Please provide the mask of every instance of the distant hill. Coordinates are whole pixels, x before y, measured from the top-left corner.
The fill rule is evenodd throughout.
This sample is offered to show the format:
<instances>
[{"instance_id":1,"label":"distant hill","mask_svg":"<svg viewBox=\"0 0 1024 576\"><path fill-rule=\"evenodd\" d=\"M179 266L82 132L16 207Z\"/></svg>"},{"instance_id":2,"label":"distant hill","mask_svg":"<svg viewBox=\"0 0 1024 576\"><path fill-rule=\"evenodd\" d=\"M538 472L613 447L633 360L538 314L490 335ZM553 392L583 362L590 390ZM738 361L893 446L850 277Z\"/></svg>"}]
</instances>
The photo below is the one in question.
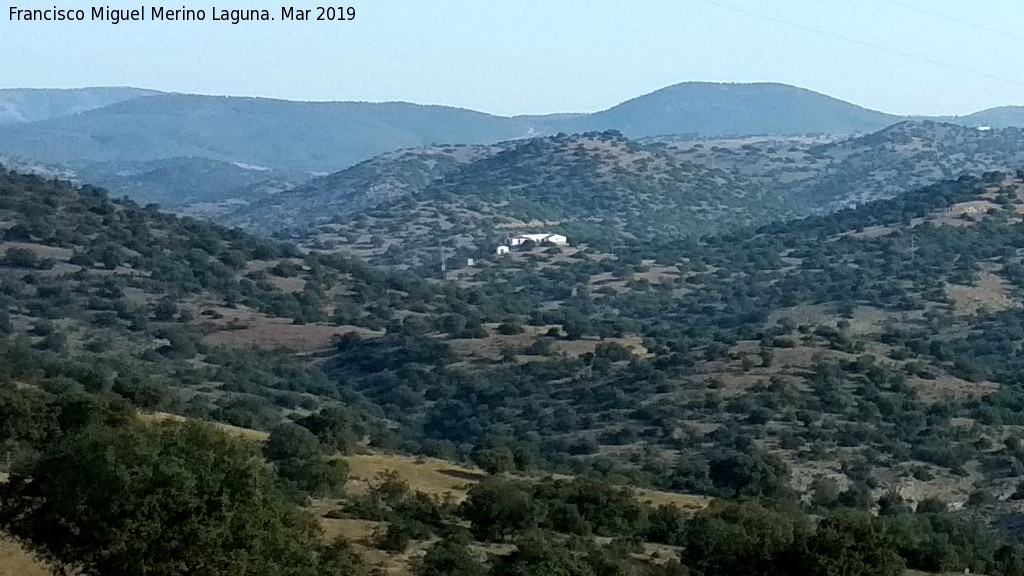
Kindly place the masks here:
<instances>
[{"instance_id":1,"label":"distant hill","mask_svg":"<svg viewBox=\"0 0 1024 576\"><path fill-rule=\"evenodd\" d=\"M779 84L730 84L686 83L672 86L597 113L502 117L463 109L402 103L314 102L154 93L130 89L87 89L76 91L0 91L0 119L6 104L8 125L0 139L0 154L29 160L81 166L98 162L143 161L180 157L198 157L292 171L332 172L394 150L439 144L485 144L525 137L615 129L632 138L689 132L703 136L874 131L900 118L868 110L811 91Z\"/></svg>"},{"instance_id":2,"label":"distant hill","mask_svg":"<svg viewBox=\"0 0 1024 576\"><path fill-rule=\"evenodd\" d=\"M897 196L903 192L943 180L952 180L964 175L979 175L990 170L1013 171L1024 165L1024 130L1018 128L984 131L952 124L932 122L902 122L870 135L812 149L811 153L828 161L824 172L812 183L798 187L797 194L801 202L809 205L834 209Z\"/></svg>"},{"instance_id":3,"label":"distant hill","mask_svg":"<svg viewBox=\"0 0 1024 576\"><path fill-rule=\"evenodd\" d=\"M400 264L437 251L439 241L458 248L469 258L512 230L543 226L585 242L656 241L734 230L740 227L817 214L887 198L943 180L995 170L1011 171L1024 164L1024 129L982 130L934 122L903 122L868 135L836 140L820 138L663 139L631 140L614 131L532 138L494 146L427 148L390 153L295 188L238 206L232 213L209 214L224 222L271 234L283 233L316 248L353 250L379 263Z\"/></svg>"},{"instance_id":4,"label":"distant hill","mask_svg":"<svg viewBox=\"0 0 1024 576\"><path fill-rule=\"evenodd\" d=\"M751 181L737 179L723 171L679 158L655 147L644 146L613 131L542 137L506 143L500 146L413 150L384 156L240 208L221 221L268 233L288 233L299 239L320 238L328 243L316 247L345 246L380 262L394 264L414 262L435 251L439 241L473 256L513 230L541 226L570 235L575 241L610 242L623 238L644 239L669 236L694 236L713 231L725 220L735 225L763 222L793 213L787 200L769 196L769 189Z\"/></svg>"},{"instance_id":5,"label":"distant hill","mask_svg":"<svg viewBox=\"0 0 1024 576\"><path fill-rule=\"evenodd\" d=\"M257 199L266 193L292 188L308 180L308 173L293 172L248 165L242 163L221 161L200 157L177 157L144 161L116 161L91 164L77 171L77 178L103 187L119 195L127 195L141 203L156 203L168 206L181 206L213 202L230 201L239 198Z\"/></svg>"},{"instance_id":6,"label":"distant hill","mask_svg":"<svg viewBox=\"0 0 1024 576\"><path fill-rule=\"evenodd\" d=\"M630 137L638 137L690 133L705 136L740 135L788 135L810 133L846 133L874 131L898 121L899 117L867 109L805 89L778 83L718 83L688 82L670 86L625 102L606 110L567 121L572 131L615 129Z\"/></svg>"},{"instance_id":7,"label":"distant hill","mask_svg":"<svg viewBox=\"0 0 1024 576\"><path fill-rule=\"evenodd\" d=\"M1024 164L1024 130L1017 128L984 131L953 124L928 121L903 121L868 135L834 140L826 139L784 138L703 140L664 138L649 140L656 145L663 145L672 154L689 161L712 166L731 173L737 178L772 188L781 197L795 198L798 206L807 211L830 210L880 199L891 198L901 193L946 179L954 179L964 174L979 174L991 170L1013 170Z\"/></svg>"},{"instance_id":8,"label":"distant hill","mask_svg":"<svg viewBox=\"0 0 1024 576\"><path fill-rule=\"evenodd\" d=\"M0 125L46 120L81 113L139 97L158 94L154 91L133 88L113 87L90 88L61 90L57 89L10 89L0 90Z\"/></svg>"},{"instance_id":9,"label":"distant hill","mask_svg":"<svg viewBox=\"0 0 1024 576\"><path fill-rule=\"evenodd\" d=\"M1 154L49 162L80 164L117 161L139 161L190 156L284 170L328 172L349 166L370 157L397 149L440 143L486 143L526 136L530 129L519 121L456 108L398 103L362 103L354 102L314 103L261 99L166 94L126 101L70 117L9 126L0 135Z\"/></svg>"},{"instance_id":10,"label":"distant hill","mask_svg":"<svg viewBox=\"0 0 1024 576\"><path fill-rule=\"evenodd\" d=\"M507 143L502 145L431 147L398 151L381 155L341 171L314 179L304 184L276 194L259 197L235 211L230 217L232 223L244 223L261 230L277 230L287 226L302 228L315 221L330 221L342 215L350 215L376 206L391 200L409 196L468 163L496 154L512 145Z\"/></svg>"},{"instance_id":11,"label":"distant hill","mask_svg":"<svg viewBox=\"0 0 1024 576\"><path fill-rule=\"evenodd\" d=\"M615 130L634 140L684 135L692 139L828 135L833 139L877 130L908 119L870 110L802 88L773 83L738 84L690 82L670 86L596 113L502 117L465 109L394 102L302 102L267 99L170 94L127 88L93 88L77 90L0 90L0 155L8 164L25 167L40 166L47 171L106 186L116 193L176 206L215 200L259 200L263 191L277 191L398 150L488 145L527 138ZM940 120L971 127L1024 126L1024 108L1006 107ZM184 179L173 176L177 169L184 169ZM331 188L323 182L313 182L312 187ZM199 175L210 182L198 184ZM222 163L216 171L210 163Z\"/></svg>"},{"instance_id":12,"label":"distant hill","mask_svg":"<svg viewBox=\"0 0 1024 576\"><path fill-rule=\"evenodd\" d=\"M995 128L1018 127L1024 126L1024 106L1003 106L988 109L964 116L956 116L939 118L938 120L974 127L986 127Z\"/></svg>"}]
</instances>

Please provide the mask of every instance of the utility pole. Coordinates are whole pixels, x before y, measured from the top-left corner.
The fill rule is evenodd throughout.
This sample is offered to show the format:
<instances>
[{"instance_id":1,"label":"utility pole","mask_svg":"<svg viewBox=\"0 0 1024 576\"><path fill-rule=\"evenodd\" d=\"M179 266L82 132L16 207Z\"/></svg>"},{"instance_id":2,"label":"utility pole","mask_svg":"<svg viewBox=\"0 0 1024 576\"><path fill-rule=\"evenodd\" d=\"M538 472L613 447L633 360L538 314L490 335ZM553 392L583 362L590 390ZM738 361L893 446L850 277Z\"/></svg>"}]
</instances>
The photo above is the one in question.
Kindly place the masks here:
<instances>
[{"instance_id":1,"label":"utility pole","mask_svg":"<svg viewBox=\"0 0 1024 576\"><path fill-rule=\"evenodd\" d=\"M440 266L442 279L446 279L446 256L442 238L439 242Z\"/></svg>"}]
</instances>

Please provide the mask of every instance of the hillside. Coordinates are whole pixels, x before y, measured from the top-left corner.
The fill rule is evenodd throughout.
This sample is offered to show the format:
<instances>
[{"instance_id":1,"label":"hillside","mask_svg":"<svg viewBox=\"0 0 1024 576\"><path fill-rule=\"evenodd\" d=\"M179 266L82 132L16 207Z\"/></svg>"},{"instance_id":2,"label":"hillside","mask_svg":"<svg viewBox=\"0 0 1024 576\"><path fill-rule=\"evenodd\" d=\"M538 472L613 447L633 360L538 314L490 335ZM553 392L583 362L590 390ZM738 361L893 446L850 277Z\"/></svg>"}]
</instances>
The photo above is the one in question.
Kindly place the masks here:
<instances>
[{"instance_id":1,"label":"hillside","mask_svg":"<svg viewBox=\"0 0 1024 576\"><path fill-rule=\"evenodd\" d=\"M463 152L459 162L443 151L413 151L394 157L382 157L318 181L315 187L302 187L239 209L223 221L309 241L309 246L343 248L388 264L412 265L436 258L437 245L444 244L456 259L485 256L508 235L522 229L543 228L570 234L576 242L614 242L620 238L642 239L672 235L692 236L712 231L728 219L733 226L779 218L792 208L784 198L768 198L765 188L732 179L728 174L676 158L658 149L641 146L613 132L528 139L491 148Z\"/></svg>"},{"instance_id":2,"label":"hillside","mask_svg":"<svg viewBox=\"0 0 1024 576\"><path fill-rule=\"evenodd\" d=\"M483 462L484 449L509 451L508 467L535 466L570 473L596 469L607 478L721 496L732 494L720 467L768 457L788 485L808 497L827 500L846 490L862 507L890 493L917 504L932 498L989 518L1020 511L1017 462L1020 295L1020 258L1024 186L994 173L984 180L964 178L825 216L691 242L639 243L603 249L585 246L562 249L523 249L450 274L450 282L478 294L469 300L489 303L501 309L502 322L480 324L473 308L454 310L433 326L409 319L399 331L374 340L345 339L324 368L378 405L418 439L417 450L448 457L467 453ZM770 494L775 488L739 485L737 494Z\"/></svg>"},{"instance_id":3,"label":"hillside","mask_svg":"<svg viewBox=\"0 0 1024 576\"><path fill-rule=\"evenodd\" d=\"M98 162L123 161L145 161L173 157L199 157L276 169L312 172L337 170L381 153L435 143L488 143L527 135L528 127L512 120L455 108L397 103L336 102L332 103L292 102L276 100L166 94L126 101L70 117L8 126L0 136L0 153L39 161L80 165Z\"/></svg>"},{"instance_id":4,"label":"hillside","mask_svg":"<svg viewBox=\"0 0 1024 576\"><path fill-rule=\"evenodd\" d=\"M560 128L566 131L582 131L615 129L632 138L674 134L691 134L707 137L731 135L793 135L813 133L837 133L872 132L899 121L899 117L867 109L808 90L777 83L756 83L744 84L689 82L670 86L625 102L606 110L571 120Z\"/></svg>"},{"instance_id":5,"label":"hillside","mask_svg":"<svg viewBox=\"0 0 1024 576\"><path fill-rule=\"evenodd\" d=\"M730 172L738 179L745 179L776 190L781 195L792 198L807 211L830 210L886 198L943 180L956 178L963 174L979 174L991 170L1011 170L1024 163L1024 131L1018 128L984 131L952 124L922 121L897 123L871 134L851 138L745 139L699 141L675 138L650 139L655 143L664 144L667 152L687 161L707 165Z\"/></svg>"},{"instance_id":6,"label":"hillside","mask_svg":"<svg viewBox=\"0 0 1024 576\"><path fill-rule=\"evenodd\" d=\"M36 367L46 366L51 375L89 373L104 394L147 410L162 409L249 427L272 427L284 414L309 412L345 401L355 407L360 403L332 386L313 365L293 355L322 353L335 337L350 334L375 335L396 313L413 308L428 314L438 298L417 279L381 273L342 257L305 258L294 248L198 221L170 216L120 200L110 200L101 190L2 171L0 175L0 287L0 351L12 375L28 378ZM265 348L262 354L251 350L253 343ZM353 422L372 420L366 413Z\"/></svg>"},{"instance_id":7,"label":"hillside","mask_svg":"<svg viewBox=\"0 0 1024 576\"><path fill-rule=\"evenodd\" d=\"M581 563L617 567L610 574L662 574L661 568L742 564L743 555L714 556L690 538L696 534L761 551L762 535L782 535L771 564L819 549L791 536L802 525L809 539L847 530L885 533L888 567L1009 574L1024 553L978 524L978 519L1000 526L1021 512L1020 382L1024 269L1024 183L1019 172L957 178L826 214L697 236L637 237L631 230L692 199L688 188L658 180L676 170L732 202L728 171L703 168L610 132L527 140L462 163L445 156L456 168L390 206L396 212L423 212L432 202L465 203L460 217L505 211L602 211L624 223L611 243L599 236L567 247L524 246L439 275L433 270L384 271L336 254L304 253L292 246L109 198L100 189L0 171L0 410L9 415L1 432L17 462L31 465L56 437L85 442L74 431L92 419L119 422L126 410L162 411L281 435L281 425L317 447L306 460L275 459L279 482L296 491L326 449L346 454L391 450L477 465L494 475L464 490L419 496L387 476L367 479L371 458L351 456L359 490L316 509L337 527L360 531L358 549L379 566L414 567L413 555L447 545L467 550L493 574L556 552L528 538L536 529ZM648 505L625 485L718 499L704 512ZM120 424L155 442L167 427ZM545 185L580 186L572 197L551 198ZM480 472L452 464L459 482L476 483ZM643 196L623 196L619 187L644 182ZM483 192L467 198L466 185L490 177ZM750 526L751 540L735 541L732 526ZM389 215L379 208L366 211L366 222Z\"/></svg>"},{"instance_id":8,"label":"hillside","mask_svg":"<svg viewBox=\"0 0 1024 576\"><path fill-rule=\"evenodd\" d=\"M843 139L798 137L792 138L693 139L686 137L663 137L634 141L614 132L533 138L490 147L426 148L385 155L285 192L209 215L222 221L265 233L282 234L315 249L347 250L383 264L406 266L437 262L439 246L444 245L456 263L487 256L508 235L534 229L567 234L574 242L609 247L618 242L693 237L724 232L747 226L833 211L839 208L892 197L960 174L1012 169L1024 163L1024 133L1019 129L981 131L956 125L927 122L903 122L869 135Z\"/></svg>"},{"instance_id":9,"label":"hillside","mask_svg":"<svg viewBox=\"0 0 1024 576\"><path fill-rule=\"evenodd\" d=\"M153 203L180 208L199 206L207 203L256 201L262 197L303 184L309 177L308 173L274 169L237 162L218 161L202 157L177 157L146 161L115 161L94 163L75 171L77 179L126 195L143 204Z\"/></svg>"},{"instance_id":10,"label":"hillside","mask_svg":"<svg viewBox=\"0 0 1024 576\"><path fill-rule=\"evenodd\" d=\"M61 90L55 89L0 89L0 125L40 121L69 116L97 109L128 100L158 94L154 91L133 88L113 87L90 88Z\"/></svg>"},{"instance_id":11,"label":"hillside","mask_svg":"<svg viewBox=\"0 0 1024 576\"><path fill-rule=\"evenodd\" d=\"M226 221L237 223L242 222L255 229L273 231L291 227L301 229L313 224L329 222L341 215L352 215L387 202L407 197L466 164L497 153L513 144L507 143L502 145L474 146L429 147L403 150L381 155L342 171L319 177L271 196L253 199L234 211Z\"/></svg>"},{"instance_id":12,"label":"hillside","mask_svg":"<svg viewBox=\"0 0 1024 576\"><path fill-rule=\"evenodd\" d=\"M996 128L1019 127L1024 126L1024 106L1002 106L984 110L963 116L959 116L936 118L936 120L964 125L971 127L985 127Z\"/></svg>"},{"instance_id":13,"label":"hillside","mask_svg":"<svg viewBox=\"0 0 1024 576\"><path fill-rule=\"evenodd\" d=\"M1018 280L1022 184L990 173L985 180L962 178L822 216L690 241L632 241L622 235L618 244L582 243L571 248L522 249L505 256L480 256L475 266L450 272L449 281L479 294L471 299L499 306L505 319L473 328L481 320L471 308L450 315L432 328L418 322L378 340L346 341L326 369L386 409L393 419L429 437L432 453L449 455L481 442L534 454L548 466L580 471L586 461L618 474L679 489L710 491L715 484L692 462L712 462L731 450L766 449L783 456L802 491L823 477L878 494L886 488L913 500L936 496L959 505L1016 509L1014 478L993 471L1012 418L1016 361L998 334L1015 331L1020 308ZM458 177L448 176L438 190L457 191ZM414 371L406 379L390 371L398 364ZM484 172L506 179L492 164ZM551 158L551 148L541 148L538 157ZM998 495L981 504L979 493ZM433 336L414 344L413 334ZM622 142L605 135L604 146Z\"/></svg>"},{"instance_id":14,"label":"hillside","mask_svg":"<svg viewBox=\"0 0 1024 576\"><path fill-rule=\"evenodd\" d=\"M454 457L490 437L492 426L518 425L519 401L550 403L546 415L580 414L580 419L537 420L513 435L543 432L544 441L529 450L552 466L577 467L576 457L640 441L634 434L656 420L675 430L675 418L700 422L692 394L741 364L742 390L776 371L757 368L767 353L794 367L777 375L804 381L808 372L827 374L830 364L809 351L846 361L851 350L892 350L885 332L836 332L830 305L856 318L858 308L883 319L897 309L912 327L943 309L961 324L970 320L950 304L972 299L972 270L1011 300L1013 263L975 265L962 254L988 249L991 233L1011 247L1017 221L985 217L980 225L952 217L945 226L915 232L920 249L906 279L892 285L886 268L857 266L860 260L906 257L906 233L893 228L935 212L940 220L948 203L974 201L978 184L969 179L813 220L775 225L770 234L740 227L732 236L706 236L703 242L636 239L623 232L616 242L557 250L519 250L502 258L482 254L478 268L456 270L448 286L406 275L392 277L335 256L302 256L293 249L206 224L176 218L40 179L5 173L3 262L8 333L29 336L11 352L29 346L42 362L49 354L122 363L126 352L143 371L172 375L137 400L147 407L175 408L240 425L273 425L275 405L314 406L337 397L328 382L345 382L340 393L368 399L400 426L403 442L423 448L423 442L455 442L439 452ZM647 178L642 165L664 161L615 134L528 142L487 157L482 171L513 190L536 177L516 162L558 161L560 152L591 160L607 154L623 162L619 172L595 172L586 195L559 205L539 192L526 200L552 212L574 203L611 213L637 211L636 221L657 218L658 203L673 200L652 183L650 196L622 201L600 196L622 178ZM232 372L256 358L232 347L253 345L326 355L325 373L287 354L269 356L253 369L294 371L293 378L261 377L256 387ZM432 198L457 197L469 172L460 172L417 194L427 206ZM922 358L914 373L964 378L965 370ZM218 384L184 388L174 382L195 377L214 369ZM496 187L488 196L465 201L513 207ZM676 432L646 440L671 454ZM271 399L242 409L238 392ZM665 422L674 389L680 393L677 415ZM772 324L788 314L811 314L804 322ZM957 338L958 329L944 328L934 339ZM792 352L771 342L805 341ZM717 441L700 449L706 457L721 448ZM798 338L792 326L805 324L810 332ZM565 382L554 397L546 382ZM301 414L310 408L292 407L277 414ZM458 408L469 396L485 404ZM610 423L632 440L622 445ZM640 409L654 400L659 407L654 413ZM884 370L909 370L902 361ZM456 429L444 424L471 417ZM838 241L820 244L823 232ZM524 176L515 181L502 167ZM752 409L744 400L735 410Z\"/></svg>"}]
</instances>

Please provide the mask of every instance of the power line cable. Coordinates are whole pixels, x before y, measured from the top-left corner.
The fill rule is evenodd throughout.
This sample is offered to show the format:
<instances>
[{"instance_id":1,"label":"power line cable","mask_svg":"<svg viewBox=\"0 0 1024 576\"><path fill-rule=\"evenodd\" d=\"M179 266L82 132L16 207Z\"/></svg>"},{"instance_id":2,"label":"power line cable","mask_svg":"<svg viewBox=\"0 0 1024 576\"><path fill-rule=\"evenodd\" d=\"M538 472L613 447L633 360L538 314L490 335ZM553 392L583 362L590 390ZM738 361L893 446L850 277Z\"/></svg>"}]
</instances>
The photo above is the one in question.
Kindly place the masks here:
<instances>
[{"instance_id":1,"label":"power line cable","mask_svg":"<svg viewBox=\"0 0 1024 576\"><path fill-rule=\"evenodd\" d=\"M988 26L923 8L909 4L896 0L881 0L881 1L915 11L953 22L969 26L993 33L1024 41L1024 36L994 28Z\"/></svg>"},{"instance_id":2,"label":"power line cable","mask_svg":"<svg viewBox=\"0 0 1024 576\"><path fill-rule=\"evenodd\" d=\"M820 29L741 8L717 2L713 0L699 0L707 4L744 14L753 17L777 23L818 34L901 56L907 58L924 62L937 66L1017 86L1024 87L1024 82L971 69L896 49Z\"/></svg>"}]
</instances>

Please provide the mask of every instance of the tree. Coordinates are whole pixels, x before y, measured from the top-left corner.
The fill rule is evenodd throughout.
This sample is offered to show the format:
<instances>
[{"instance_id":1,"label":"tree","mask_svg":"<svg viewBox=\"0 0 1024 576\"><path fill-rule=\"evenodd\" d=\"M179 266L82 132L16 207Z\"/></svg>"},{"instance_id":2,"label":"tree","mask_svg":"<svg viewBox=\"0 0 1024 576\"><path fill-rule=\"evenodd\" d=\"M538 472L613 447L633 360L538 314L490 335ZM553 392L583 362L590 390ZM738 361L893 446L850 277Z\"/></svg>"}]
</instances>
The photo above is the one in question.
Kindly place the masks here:
<instances>
[{"instance_id":1,"label":"tree","mask_svg":"<svg viewBox=\"0 0 1024 576\"><path fill-rule=\"evenodd\" d=\"M470 489L462 510L464 517L471 522L471 530L478 539L490 541L498 540L510 535L524 532L537 526L539 518L539 510L530 493L518 483L506 481L493 477L481 482Z\"/></svg>"},{"instance_id":2,"label":"tree","mask_svg":"<svg viewBox=\"0 0 1024 576\"><path fill-rule=\"evenodd\" d=\"M396 520L388 523L385 529L378 533L376 539L376 546L380 549L398 553L404 552L412 539L408 525L400 520Z\"/></svg>"},{"instance_id":3,"label":"tree","mask_svg":"<svg viewBox=\"0 0 1024 576\"><path fill-rule=\"evenodd\" d=\"M35 268L39 265L39 260L33 251L28 249L19 247L12 247L7 250L1 263L7 266L17 268Z\"/></svg>"},{"instance_id":4,"label":"tree","mask_svg":"<svg viewBox=\"0 0 1024 576\"><path fill-rule=\"evenodd\" d=\"M154 310L154 319L163 322L172 320L177 312L177 307L173 300L169 298L163 298L158 303Z\"/></svg>"},{"instance_id":5,"label":"tree","mask_svg":"<svg viewBox=\"0 0 1024 576\"><path fill-rule=\"evenodd\" d=\"M516 321L511 319L504 321L498 325L497 330L498 333L504 335L514 335L523 333L524 331L523 327Z\"/></svg>"},{"instance_id":6,"label":"tree","mask_svg":"<svg viewBox=\"0 0 1024 576\"><path fill-rule=\"evenodd\" d=\"M151 410L156 409L168 396L167 386L161 381L135 373L119 374L111 387L112 391L128 400L135 406Z\"/></svg>"},{"instance_id":7,"label":"tree","mask_svg":"<svg viewBox=\"0 0 1024 576\"><path fill-rule=\"evenodd\" d=\"M795 573L799 550L808 531L805 518L797 512L789 513L767 508L755 502L728 502L713 507L701 513L688 524L681 561L697 575L734 576L750 576Z\"/></svg>"},{"instance_id":8,"label":"tree","mask_svg":"<svg viewBox=\"0 0 1024 576\"><path fill-rule=\"evenodd\" d=\"M558 545L549 538L539 534L535 534L522 539L512 553L495 559L490 576L594 576L595 572L585 561L564 546Z\"/></svg>"},{"instance_id":9,"label":"tree","mask_svg":"<svg viewBox=\"0 0 1024 576\"><path fill-rule=\"evenodd\" d=\"M918 502L915 512L921 514L937 514L946 513L948 510L948 505L940 499L936 497L927 497Z\"/></svg>"},{"instance_id":10,"label":"tree","mask_svg":"<svg viewBox=\"0 0 1024 576\"><path fill-rule=\"evenodd\" d=\"M310 430L320 442L321 446L335 449L344 454L350 453L356 443L359 429L355 418L351 411L341 406L329 406L298 421L300 425Z\"/></svg>"},{"instance_id":11,"label":"tree","mask_svg":"<svg viewBox=\"0 0 1024 576\"><path fill-rule=\"evenodd\" d=\"M712 460L709 467L710 478L716 487L731 490L735 499L742 495L755 496L763 495L770 496L782 492L787 486L789 471L784 462L776 456L758 451L747 453L738 453Z\"/></svg>"},{"instance_id":12,"label":"tree","mask_svg":"<svg viewBox=\"0 0 1024 576\"><path fill-rule=\"evenodd\" d=\"M467 327L467 320L465 316L457 313L448 313L441 316L437 321L437 329L454 337L462 332Z\"/></svg>"},{"instance_id":13,"label":"tree","mask_svg":"<svg viewBox=\"0 0 1024 576\"><path fill-rule=\"evenodd\" d=\"M823 509L830 509L836 506L841 490L839 481L834 478L819 475L814 478L810 484L811 502L814 506Z\"/></svg>"},{"instance_id":14,"label":"tree","mask_svg":"<svg viewBox=\"0 0 1024 576\"><path fill-rule=\"evenodd\" d=\"M506 446L495 446L497 447L480 448L471 455L474 462L482 468L489 474L493 475L510 471L515 469L515 458L512 450Z\"/></svg>"},{"instance_id":15,"label":"tree","mask_svg":"<svg viewBox=\"0 0 1024 576\"><path fill-rule=\"evenodd\" d=\"M896 491L889 491L881 496L878 500L879 512L879 516L894 516L902 514L910 514L913 510L903 497Z\"/></svg>"},{"instance_id":16,"label":"tree","mask_svg":"<svg viewBox=\"0 0 1024 576\"><path fill-rule=\"evenodd\" d=\"M40 449L48 442L58 437L61 432L57 416L57 410L51 405L52 399L49 394L33 388L23 388L5 387L0 389L0 440L10 446L20 444L33 449Z\"/></svg>"},{"instance_id":17,"label":"tree","mask_svg":"<svg viewBox=\"0 0 1024 576\"><path fill-rule=\"evenodd\" d=\"M824 519L808 542L806 573L815 576L900 576L905 572L904 560L894 551L894 545L881 520L864 511L846 511Z\"/></svg>"},{"instance_id":18,"label":"tree","mask_svg":"<svg viewBox=\"0 0 1024 576\"><path fill-rule=\"evenodd\" d=\"M341 460L325 460L318 440L309 430L295 424L286 423L277 426L272 430L263 450L264 456L275 465L278 474L284 485L295 492L314 495L338 493L348 478L348 464Z\"/></svg>"},{"instance_id":19,"label":"tree","mask_svg":"<svg viewBox=\"0 0 1024 576\"><path fill-rule=\"evenodd\" d=\"M389 469L378 473L375 478L370 487L370 494L372 498L382 506L388 506L393 507L405 499L409 494L409 486L407 481L399 474L397 470Z\"/></svg>"},{"instance_id":20,"label":"tree","mask_svg":"<svg viewBox=\"0 0 1024 576\"><path fill-rule=\"evenodd\" d=\"M284 423L273 428L263 448L263 454L270 462L280 462L292 459L308 460L322 457L322 451L318 439L306 428L290 423Z\"/></svg>"},{"instance_id":21,"label":"tree","mask_svg":"<svg viewBox=\"0 0 1024 576\"><path fill-rule=\"evenodd\" d=\"M54 444L26 469L12 475L0 494L0 525L39 555L70 573L107 576L201 574L216 576L242 574L257 576L319 576L350 568L350 559L321 545L315 522L282 497L253 446L199 424L163 423L154 426L134 422L117 428L94 426Z\"/></svg>"},{"instance_id":22,"label":"tree","mask_svg":"<svg viewBox=\"0 0 1024 576\"><path fill-rule=\"evenodd\" d=\"M439 541L428 549L421 563L416 571L416 576L478 576L486 572L483 566L472 554L468 546L468 538L449 537Z\"/></svg>"},{"instance_id":23,"label":"tree","mask_svg":"<svg viewBox=\"0 0 1024 576\"><path fill-rule=\"evenodd\" d=\"M646 539L653 542L677 546L684 545L686 534L686 518L682 511L674 504L662 505L650 512L648 519L648 526L644 533Z\"/></svg>"}]
</instances>

